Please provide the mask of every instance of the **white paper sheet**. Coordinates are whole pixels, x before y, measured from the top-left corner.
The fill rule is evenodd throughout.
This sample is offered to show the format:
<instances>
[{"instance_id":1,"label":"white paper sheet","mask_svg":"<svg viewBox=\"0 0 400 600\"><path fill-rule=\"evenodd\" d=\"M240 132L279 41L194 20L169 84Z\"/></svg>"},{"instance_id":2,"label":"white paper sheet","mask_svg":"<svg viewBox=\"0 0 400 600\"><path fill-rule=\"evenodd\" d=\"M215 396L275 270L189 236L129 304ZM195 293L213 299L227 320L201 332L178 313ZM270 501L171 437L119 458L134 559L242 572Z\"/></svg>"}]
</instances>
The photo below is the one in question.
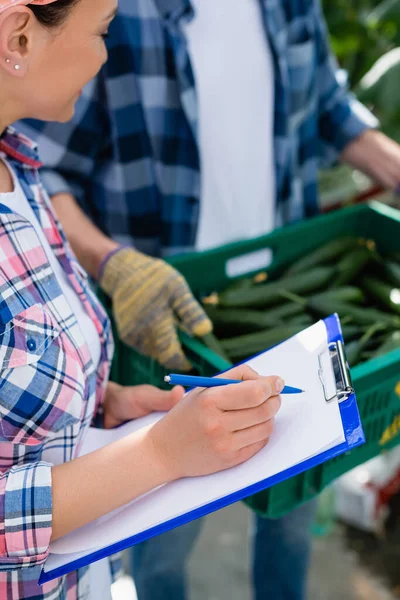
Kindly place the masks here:
<instances>
[{"instance_id":1,"label":"white paper sheet","mask_svg":"<svg viewBox=\"0 0 400 600\"><path fill-rule=\"evenodd\" d=\"M286 342L248 362L250 366L262 375L281 375L288 385L299 387L307 391L300 395L282 395L282 406L276 418L275 430L268 445L249 461L226 471L204 477L183 479L160 487L106 516L83 527L51 544L51 552L45 566L47 572L74 559L139 533L267 478L341 443L345 440L338 402L326 403L318 373L319 368L318 355L327 350L327 336L325 324L321 321ZM163 414L154 414L125 425L117 429L109 431L90 429L81 454L87 453L161 418ZM333 370L324 376L330 378L329 387L334 385Z\"/></svg>"}]
</instances>

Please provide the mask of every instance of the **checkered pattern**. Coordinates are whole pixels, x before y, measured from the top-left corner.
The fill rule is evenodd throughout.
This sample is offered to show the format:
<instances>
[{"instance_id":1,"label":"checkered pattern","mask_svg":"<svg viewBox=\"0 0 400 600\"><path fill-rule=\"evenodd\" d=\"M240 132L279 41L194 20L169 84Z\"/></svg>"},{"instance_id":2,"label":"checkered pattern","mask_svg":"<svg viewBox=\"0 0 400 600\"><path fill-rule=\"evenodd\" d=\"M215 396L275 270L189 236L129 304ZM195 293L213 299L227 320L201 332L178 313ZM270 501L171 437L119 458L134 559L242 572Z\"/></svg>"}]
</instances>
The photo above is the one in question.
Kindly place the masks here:
<instances>
[{"instance_id":1,"label":"checkered pattern","mask_svg":"<svg viewBox=\"0 0 400 600\"><path fill-rule=\"evenodd\" d=\"M112 349L112 340L108 319L92 292L60 229L38 177L39 164L33 143L10 130L0 138L0 158L9 162L44 230L50 244L96 327L101 341L101 359L99 365L93 365L89 351L33 227L29 222L0 203L0 600L84 600L88 584L87 569L75 572L65 578L38 587L37 583L43 563L48 554L52 523L51 466L76 458L80 443L100 405L108 378Z\"/></svg>"},{"instance_id":2,"label":"checkered pattern","mask_svg":"<svg viewBox=\"0 0 400 600\"><path fill-rule=\"evenodd\" d=\"M197 142L197 111L195 84L181 24L193 16L189 0L119 0L119 14L111 25L108 43L109 59L98 78L85 89L73 120L68 125L35 123L26 126L29 134L37 138L47 171L44 181L51 194L69 190L77 197L82 206L103 231L121 243L135 244L139 250L152 255L163 256L191 249L195 243L198 222L200 181ZM267 38L272 50L275 70L275 111L274 124L277 194L277 226L313 215L317 212L317 171L320 166L332 163L344 146L368 127L377 125L372 116L347 93L328 46L325 24L317 0L258 0Z\"/></svg>"}]
</instances>

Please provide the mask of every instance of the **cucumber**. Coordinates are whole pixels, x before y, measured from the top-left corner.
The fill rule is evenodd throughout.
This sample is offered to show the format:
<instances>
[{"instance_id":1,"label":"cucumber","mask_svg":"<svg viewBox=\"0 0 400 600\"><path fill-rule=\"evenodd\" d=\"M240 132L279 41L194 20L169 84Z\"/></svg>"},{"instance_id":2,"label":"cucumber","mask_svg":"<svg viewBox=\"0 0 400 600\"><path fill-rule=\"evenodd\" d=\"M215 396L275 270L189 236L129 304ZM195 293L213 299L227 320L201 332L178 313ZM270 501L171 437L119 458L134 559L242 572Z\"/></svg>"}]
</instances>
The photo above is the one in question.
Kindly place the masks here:
<instances>
[{"instance_id":1,"label":"cucumber","mask_svg":"<svg viewBox=\"0 0 400 600\"><path fill-rule=\"evenodd\" d=\"M395 286L400 288L400 264L392 261L386 261L383 266L384 274L389 282Z\"/></svg>"},{"instance_id":2,"label":"cucumber","mask_svg":"<svg viewBox=\"0 0 400 600\"><path fill-rule=\"evenodd\" d=\"M317 267L306 274L305 272L283 280L265 284L261 284L247 290L227 291L219 295L219 305L225 307L266 307L279 302L281 299L281 291L284 290L298 294L310 293L315 291L328 285L335 273L335 267Z\"/></svg>"},{"instance_id":3,"label":"cucumber","mask_svg":"<svg viewBox=\"0 0 400 600\"><path fill-rule=\"evenodd\" d=\"M322 300L334 301L343 302L353 302L359 304L365 300L365 296L360 288L353 286L344 286L339 288L329 289L323 292L317 294L306 300L308 301L314 298Z\"/></svg>"},{"instance_id":4,"label":"cucumber","mask_svg":"<svg viewBox=\"0 0 400 600\"><path fill-rule=\"evenodd\" d=\"M363 333L363 329L360 326L351 324L345 325L342 324L342 331L344 339L346 343L353 341L361 337Z\"/></svg>"},{"instance_id":5,"label":"cucumber","mask_svg":"<svg viewBox=\"0 0 400 600\"><path fill-rule=\"evenodd\" d=\"M298 315L297 315L290 319L288 319L288 324L291 325L300 325L304 328L305 328L312 325L317 321L312 316L306 313Z\"/></svg>"},{"instance_id":6,"label":"cucumber","mask_svg":"<svg viewBox=\"0 0 400 600\"><path fill-rule=\"evenodd\" d=\"M213 333L209 333L202 337L201 339L207 348L208 348L214 352L222 358L229 362L229 360L224 351L219 341Z\"/></svg>"},{"instance_id":7,"label":"cucumber","mask_svg":"<svg viewBox=\"0 0 400 600\"><path fill-rule=\"evenodd\" d=\"M300 332L304 327L296 325L286 325L277 327L271 330L262 331L252 334L237 337L222 341L221 345L224 351L232 360L236 360L248 357L274 346Z\"/></svg>"},{"instance_id":8,"label":"cucumber","mask_svg":"<svg viewBox=\"0 0 400 600\"><path fill-rule=\"evenodd\" d=\"M374 308L355 306L349 303L324 300L319 300L314 298L308 302L308 308L317 315L323 318L337 312L341 318L348 316L352 317L356 323L367 325L379 323L386 328L391 328L400 329L400 318L394 315L390 315Z\"/></svg>"},{"instance_id":9,"label":"cucumber","mask_svg":"<svg viewBox=\"0 0 400 600\"><path fill-rule=\"evenodd\" d=\"M371 339L380 328L379 324L375 324L370 326L361 338L346 345L346 357L348 362L350 366L355 366L360 362L362 354L367 347Z\"/></svg>"},{"instance_id":10,"label":"cucumber","mask_svg":"<svg viewBox=\"0 0 400 600\"><path fill-rule=\"evenodd\" d=\"M361 278L360 282L364 290L374 299L390 310L392 312L400 316L400 289L391 286L374 277L365 276Z\"/></svg>"},{"instance_id":11,"label":"cucumber","mask_svg":"<svg viewBox=\"0 0 400 600\"><path fill-rule=\"evenodd\" d=\"M286 276L304 272L317 266L334 260L346 253L347 253L358 244L358 240L353 237L343 237L329 242L323 246L315 250L298 260L287 269Z\"/></svg>"},{"instance_id":12,"label":"cucumber","mask_svg":"<svg viewBox=\"0 0 400 600\"><path fill-rule=\"evenodd\" d=\"M350 367L356 366L356 365L359 361L360 356L362 352L362 348L360 346L360 342L357 340L346 344L346 350L345 348L346 358L348 363Z\"/></svg>"},{"instance_id":13,"label":"cucumber","mask_svg":"<svg viewBox=\"0 0 400 600\"><path fill-rule=\"evenodd\" d=\"M359 247L341 259L338 264L338 273L333 283L333 287L340 287L352 282L364 269L371 260L373 255L371 251L365 247Z\"/></svg>"},{"instance_id":14,"label":"cucumber","mask_svg":"<svg viewBox=\"0 0 400 600\"><path fill-rule=\"evenodd\" d=\"M365 362L374 358L375 358L375 353L367 350L367 351L362 352L361 357L361 361L359 362Z\"/></svg>"},{"instance_id":15,"label":"cucumber","mask_svg":"<svg viewBox=\"0 0 400 600\"><path fill-rule=\"evenodd\" d=\"M265 311L268 317L275 320L275 324L279 324L279 321L284 320L293 316L301 314L304 310L304 306L296 302L289 302L291 303L286 303L281 306L270 308Z\"/></svg>"},{"instance_id":16,"label":"cucumber","mask_svg":"<svg viewBox=\"0 0 400 600\"><path fill-rule=\"evenodd\" d=\"M275 327L279 321L274 315L270 316L268 311L259 311L243 309L222 309L210 306L205 306L206 312L213 324L215 332L220 338L255 332L270 327Z\"/></svg>"},{"instance_id":17,"label":"cucumber","mask_svg":"<svg viewBox=\"0 0 400 600\"><path fill-rule=\"evenodd\" d=\"M374 354L375 357L381 356L390 352L397 349L400 349L400 331L394 331L389 334L387 338L378 348Z\"/></svg>"},{"instance_id":18,"label":"cucumber","mask_svg":"<svg viewBox=\"0 0 400 600\"><path fill-rule=\"evenodd\" d=\"M399 264L400 264L400 252L396 251L388 254L387 257L388 259Z\"/></svg>"},{"instance_id":19,"label":"cucumber","mask_svg":"<svg viewBox=\"0 0 400 600\"><path fill-rule=\"evenodd\" d=\"M224 290L224 292L229 291L233 291L247 289L265 282L268 280L268 274L266 271L262 271L251 277L246 277L234 280L230 283L227 286Z\"/></svg>"},{"instance_id":20,"label":"cucumber","mask_svg":"<svg viewBox=\"0 0 400 600\"><path fill-rule=\"evenodd\" d=\"M227 290L233 291L252 288L251 287L253 286L253 282L252 278L247 277L245 278L239 279L232 282L225 288L225 291L229 291Z\"/></svg>"}]
</instances>

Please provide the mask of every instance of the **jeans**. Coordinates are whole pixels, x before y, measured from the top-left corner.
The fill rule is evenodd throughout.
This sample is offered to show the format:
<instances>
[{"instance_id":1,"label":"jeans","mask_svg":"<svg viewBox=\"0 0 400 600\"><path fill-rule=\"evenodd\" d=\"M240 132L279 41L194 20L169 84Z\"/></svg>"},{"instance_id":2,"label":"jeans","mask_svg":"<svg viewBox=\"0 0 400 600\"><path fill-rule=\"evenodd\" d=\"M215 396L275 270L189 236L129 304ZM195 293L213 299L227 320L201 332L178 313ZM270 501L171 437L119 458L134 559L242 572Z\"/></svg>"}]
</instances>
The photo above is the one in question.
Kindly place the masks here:
<instances>
[{"instance_id":1,"label":"jeans","mask_svg":"<svg viewBox=\"0 0 400 600\"><path fill-rule=\"evenodd\" d=\"M253 579L253 600L304 600L311 547L311 535L310 531L315 511L315 501L307 503L283 517L275 520L254 516L251 538L253 549L252 571ZM201 530L204 520L200 519L134 546L132 550L132 572L139 600L188 600L186 565L188 557Z\"/></svg>"},{"instance_id":2,"label":"jeans","mask_svg":"<svg viewBox=\"0 0 400 600\"><path fill-rule=\"evenodd\" d=\"M279 519L264 519L255 515L252 535L253 539L253 556L252 565L253 587L253 600L304 600L306 596L307 578L311 555L311 547L312 543L311 530L316 510L316 501L313 500L301 506Z\"/></svg>"},{"instance_id":3,"label":"jeans","mask_svg":"<svg viewBox=\"0 0 400 600\"><path fill-rule=\"evenodd\" d=\"M141 543L132 548L132 574L137 592L138 600L188 600L187 583L187 562L189 555L193 548L202 528L203 518L189 523Z\"/></svg>"}]
</instances>

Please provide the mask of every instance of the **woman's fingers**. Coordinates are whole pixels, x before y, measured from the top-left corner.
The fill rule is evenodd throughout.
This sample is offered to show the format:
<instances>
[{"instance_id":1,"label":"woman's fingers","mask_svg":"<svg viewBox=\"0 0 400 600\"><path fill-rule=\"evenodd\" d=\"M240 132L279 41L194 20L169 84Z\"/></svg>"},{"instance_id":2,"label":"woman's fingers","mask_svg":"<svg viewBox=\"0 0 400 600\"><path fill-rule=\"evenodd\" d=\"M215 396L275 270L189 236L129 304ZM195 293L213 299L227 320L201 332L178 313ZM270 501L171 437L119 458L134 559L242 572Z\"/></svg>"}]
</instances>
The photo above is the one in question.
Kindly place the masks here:
<instances>
[{"instance_id":1,"label":"woman's fingers","mask_svg":"<svg viewBox=\"0 0 400 600\"><path fill-rule=\"evenodd\" d=\"M264 442L269 439L273 431L274 425L274 418L246 429L235 432L233 435L234 444L236 445L237 450L241 450L241 449L255 444Z\"/></svg>"},{"instance_id":2,"label":"woman's fingers","mask_svg":"<svg viewBox=\"0 0 400 600\"><path fill-rule=\"evenodd\" d=\"M262 405L268 398L278 395L282 391L284 384L281 378L273 376L271 377L259 377L258 375L257 379L246 380L239 384L234 384L218 388L210 388L205 396L206 401L214 402L216 407L225 411L240 410L252 408Z\"/></svg>"},{"instance_id":3,"label":"woman's fingers","mask_svg":"<svg viewBox=\"0 0 400 600\"><path fill-rule=\"evenodd\" d=\"M276 415L280 408L281 404L281 396L273 396L255 408L230 411L226 411L223 416L226 428L232 432L244 430L272 419Z\"/></svg>"},{"instance_id":4,"label":"woman's fingers","mask_svg":"<svg viewBox=\"0 0 400 600\"><path fill-rule=\"evenodd\" d=\"M259 374L246 364L242 364L244 365L239 365L217 376L217 378L229 379L242 380L242 381L256 379L260 378Z\"/></svg>"},{"instance_id":5,"label":"woman's fingers","mask_svg":"<svg viewBox=\"0 0 400 600\"><path fill-rule=\"evenodd\" d=\"M161 390L151 385L145 384L141 385L123 388L124 401L123 411L124 409L126 419L136 418L134 411L146 414L158 411L168 411L180 401L184 394L184 389L180 386L176 386L169 390Z\"/></svg>"},{"instance_id":6,"label":"woman's fingers","mask_svg":"<svg viewBox=\"0 0 400 600\"><path fill-rule=\"evenodd\" d=\"M235 464L240 464L250 459L259 452L268 444L269 438L261 441L244 447L237 452Z\"/></svg>"}]
</instances>

